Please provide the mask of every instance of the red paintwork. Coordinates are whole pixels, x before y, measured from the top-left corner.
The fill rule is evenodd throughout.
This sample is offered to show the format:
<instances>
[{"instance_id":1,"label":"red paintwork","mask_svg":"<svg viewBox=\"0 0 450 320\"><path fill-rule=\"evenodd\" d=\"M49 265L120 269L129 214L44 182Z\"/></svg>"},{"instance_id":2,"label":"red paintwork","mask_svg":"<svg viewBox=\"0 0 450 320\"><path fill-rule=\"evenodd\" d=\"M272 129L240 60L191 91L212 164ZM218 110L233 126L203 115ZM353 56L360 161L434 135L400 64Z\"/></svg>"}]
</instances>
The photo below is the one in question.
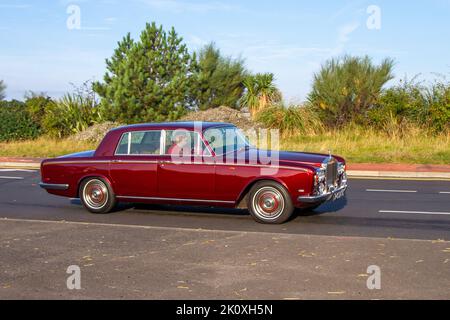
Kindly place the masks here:
<instances>
[{"instance_id":1,"label":"red paintwork","mask_svg":"<svg viewBox=\"0 0 450 320\"><path fill-rule=\"evenodd\" d=\"M253 165L246 162L241 164L216 162L214 156L209 158L193 157L191 163L177 164L171 162L171 156L150 155L146 156L114 156L116 147L123 133L133 131L156 130L164 129L169 130L183 129L202 133L212 127L233 125L220 123L203 123L201 128L197 127L199 123L181 123L146 124L122 127L112 130L108 133L92 156L76 154L58 158L44 160L41 165L42 182L53 184L69 184L69 190L47 190L53 194L73 198L78 197L78 189L82 180L89 177L100 177L106 180L111 186L116 196L121 197L120 201L137 201L127 197L143 197L189 199L202 201L149 200L144 198L139 202L215 205L234 207L238 205L255 182L262 180L273 180L283 185L289 192L296 207L304 206L296 200L300 196L310 195L312 191L315 168L319 167L329 155L303 153L279 152L279 168L276 174L261 174L261 163ZM253 149L235 152L232 158L236 159L258 151ZM345 162L343 158L334 156L339 162Z\"/></svg>"}]
</instances>

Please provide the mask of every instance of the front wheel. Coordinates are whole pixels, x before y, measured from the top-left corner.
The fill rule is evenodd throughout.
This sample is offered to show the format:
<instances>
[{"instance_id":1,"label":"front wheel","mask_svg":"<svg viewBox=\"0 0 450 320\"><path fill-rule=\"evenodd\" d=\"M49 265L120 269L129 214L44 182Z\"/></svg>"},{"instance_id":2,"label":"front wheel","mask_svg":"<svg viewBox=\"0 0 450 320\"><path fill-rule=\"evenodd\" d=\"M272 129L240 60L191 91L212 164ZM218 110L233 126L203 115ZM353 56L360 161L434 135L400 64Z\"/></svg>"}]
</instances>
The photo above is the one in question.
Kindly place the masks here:
<instances>
[{"instance_id":1,"label":"front wheel","mask_svg":"<svg viewBox=\"0 0 450 320\"><path fill-rule=\"evenodd\" d=\"M288 221L294 211L294 207L290 196L287 190L281 185L272 181L263 181L256 183L250 191L248 199L248 207L252 216L257 222L269 224L281 224Z\"/></svg>"},{"instance_id":2,"label":"front wheel","mask_svg":"<svg viewBox=\"0 0 450 320\"><path fill-rule=\"evenodd\" d=\"M100 178L90 178L83 181L80 186L79 193L81 201L86 209L92 213L101 214L109 213L114 207L116 202L115 196L110 185L107 182Z\"/></svg>"}]
</instances>

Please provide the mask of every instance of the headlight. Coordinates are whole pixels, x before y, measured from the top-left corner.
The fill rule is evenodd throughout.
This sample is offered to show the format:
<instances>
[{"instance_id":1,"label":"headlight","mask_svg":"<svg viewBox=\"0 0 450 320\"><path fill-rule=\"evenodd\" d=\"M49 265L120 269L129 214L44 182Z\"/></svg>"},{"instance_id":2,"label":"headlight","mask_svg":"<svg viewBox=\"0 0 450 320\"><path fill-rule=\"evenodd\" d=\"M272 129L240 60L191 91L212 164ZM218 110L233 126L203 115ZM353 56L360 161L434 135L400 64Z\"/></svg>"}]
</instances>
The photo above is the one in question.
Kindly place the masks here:
<instances>
[{"instance_id":1,"label":"headlight","mask_svg":"<svg viewBox=\"0 0 450 320\"><path fill-rule=\"evenodd\" d=\"M340 175L344 173L345 173L346 169L346 165L343 163L339 162L338 165L338 174Z\"/></svg>"},{"instance_id":2,"label":"headlight","mask_svg":"<svg viewBox=\"0 0 450 320\"><path fill-rule=\"evenodd\" d=\"M326 191L326 178L325 169L321 168L322 169L317 169L314 178L314 192L316 195L320 195L325 193Z\"/></svg>"}]
</instances>

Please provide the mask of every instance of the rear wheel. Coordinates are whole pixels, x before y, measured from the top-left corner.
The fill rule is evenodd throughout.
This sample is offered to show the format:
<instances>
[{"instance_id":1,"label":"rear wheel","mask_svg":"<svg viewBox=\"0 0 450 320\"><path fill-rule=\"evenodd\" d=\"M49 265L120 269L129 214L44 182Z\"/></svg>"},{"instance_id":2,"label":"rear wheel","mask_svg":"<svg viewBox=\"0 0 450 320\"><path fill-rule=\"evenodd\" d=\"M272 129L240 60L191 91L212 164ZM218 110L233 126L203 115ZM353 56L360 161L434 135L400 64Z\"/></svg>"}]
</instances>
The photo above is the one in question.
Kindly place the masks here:
<instances>
[{"instance_id":1,"label":"rear wheel","mask_svg":"<svg viewBox=\"0 0 450 320\"><path fill-rule=\"evenodd\" d=\"M108 213L114 208L116 201L115 196L110 185L107 182L100 178L90 178L83 181L80 186L79 192L80 198L85 208L92 213L101 214Z\"/></svg>"},{"instance_id":2,"label":"rear wheel","mask_svg":"<svg viewBox=\"0 0 450 320\"><path fill-rule=\"evenodd\" d=\"M257 222L269 224L280 224L286 222L291 217L294 210L291 198L287 190L281 185L272 181L262 181L255 184L250 191L248 199L248 207L252 216Z\"/></svg>"}]
</instances>

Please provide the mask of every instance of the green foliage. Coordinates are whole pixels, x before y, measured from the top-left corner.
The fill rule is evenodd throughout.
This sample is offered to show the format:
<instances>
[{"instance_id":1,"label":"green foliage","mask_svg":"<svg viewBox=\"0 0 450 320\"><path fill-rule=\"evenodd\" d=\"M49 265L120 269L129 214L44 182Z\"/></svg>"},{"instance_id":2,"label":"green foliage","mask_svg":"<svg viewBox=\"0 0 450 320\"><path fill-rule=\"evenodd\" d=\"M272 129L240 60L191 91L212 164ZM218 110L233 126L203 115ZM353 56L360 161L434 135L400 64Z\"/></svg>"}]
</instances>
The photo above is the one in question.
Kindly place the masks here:
<instances>
[{"instance_id":1,"label":"green foliage","mask_svg":"<svg viewBox=\"0 0 450 320\"><path fill-rule=\"evenodd\" d=\"M5 90L6 90L6 86L3 80L0 80L0 101L5 99L6 95Z\"/></svg>"},{"instance_id":2,"label":"green foliage","mask_svg":"<svg viewBox=\"0 0 450 320\"><path fill-rule=\"evenodd\" d=\"M281 105L268 107L257 114L257 121L261 123L265 128L272 129L280 129L281 133L291 134L295 133L308 134L316 134L324 132L324 126L317 114L312 108L304 106L293 106L285 107Z\"/></svg>"},{"instance_id":3,"label":"green foliage","mask_svg":"<svg viewBox=\"0 0 450 320\"><path fill-rule=\"evenodd\" d=\"M244 84L246 90L240 101L240 105L249 109L253 117L256 118L257 113L274 104L281 102L282 98L281 93L278 89L274 83L274 74L270 73L265 73L263 74L259 73L255 75L249 76L245 79Z\"/></svg>"},{"instance_id":4,"label":"green foliage","mask_svg":"<svg viewBox=\"0 0 450 320\"><path fill-rule=\"evenodd\" d=\"M199 109L202 110L224 106L228 106L234 108L238 108L238 102L244 91L244 87L243 82L247 75L243 60L238 59L234 60L228 57L223 57L213 42L203 48L200 52L198 62L200 70L199 75L199 90L198 101Z\"/></svg>"},{"instance_id":5,"label":"green foliage","mask_svg":"<svg viewBox=\"0 0 450 320\"><path fill-rule=\"evenodd\" d=\"M367 111L376 103L382 91L383 86L393 78L392 72L394 63L392 59L386 59L378 66L374 65L369 57L357 57L346 56L336 59L332 59L324 64L321 69L314 77L313 88L307 99L315 109L316 108L322 120L329 126L341 126L353 121L360 122L365 121Z\"/></svg>"},{"instance_id":6,"label":"green foliage","mask_svg":"<svg viewBox=\"0 0 450 320\"><path fill-rule=\"evenodd\" d=\"M42 126L42 122L45 115L46 111L50 106L54 104L54 101L44 93L37 93L31 92L26 95L25 99L25 103L27 110L31 117L34 122L40 127Z\"/></svg>"},{"instance_id":7,"label":"green foliage","mask_svg":"<svg viewBox=\"0 0 450 320\"><path fill-rule=\"evenodd\" d=\"M104 77L104 83L94 83L94 90L101 96L102 113L107 120L126 123L134 123L146 121L154 122L177 119L189 109L194 109L197 86L197 74L198 68L195 54L191 57L186 46L173 28L167 32L153 23L147 24L138 41L134 41L129 34L120 42L112 57L106 61L107 65L107 71Z\"/></svg>"},{"instance_id":8,"label":"green foliage","mask_svg":"<svg viewBox=\"0 0 450 320\"><path fill-rule=\"evenodd\" d=\"M33 121L31 117L27 111L24 103L14 100L9 102L5 101L0 101L0 141L22 140L33 139L39 136L40 132L38 126Z\"/></svg>"},{"instance_id":9,"label":"green foliage","mask_svg":"<svg viewBox=\"0 0 450 320\"><path fill-rule=\"evenodd\" d=\"M402 126L410 124L419 125L437 132L444 131L450 129L450 84L442 81L436 81L429 85L418 83L414 79L411 81L405 80L399 85L385 90L382 94L378 102L368 113L370 124L378 128L386 131L390 131L389 127Z\"/></svg>"},{"instance_id":10,"label":"green foliage","mask_svg":"<svg viewBox=\"0 0 450 320\"><path fill-rule=\"evenodd\" d=\"M67 94L61 99L52 104L47 105L45 114L42 121L43 128L49 136L61 138L84 130L93 125L102 121L100 110L94 96L79 91L72 94Z\"/></svg>"}]
</instances>

